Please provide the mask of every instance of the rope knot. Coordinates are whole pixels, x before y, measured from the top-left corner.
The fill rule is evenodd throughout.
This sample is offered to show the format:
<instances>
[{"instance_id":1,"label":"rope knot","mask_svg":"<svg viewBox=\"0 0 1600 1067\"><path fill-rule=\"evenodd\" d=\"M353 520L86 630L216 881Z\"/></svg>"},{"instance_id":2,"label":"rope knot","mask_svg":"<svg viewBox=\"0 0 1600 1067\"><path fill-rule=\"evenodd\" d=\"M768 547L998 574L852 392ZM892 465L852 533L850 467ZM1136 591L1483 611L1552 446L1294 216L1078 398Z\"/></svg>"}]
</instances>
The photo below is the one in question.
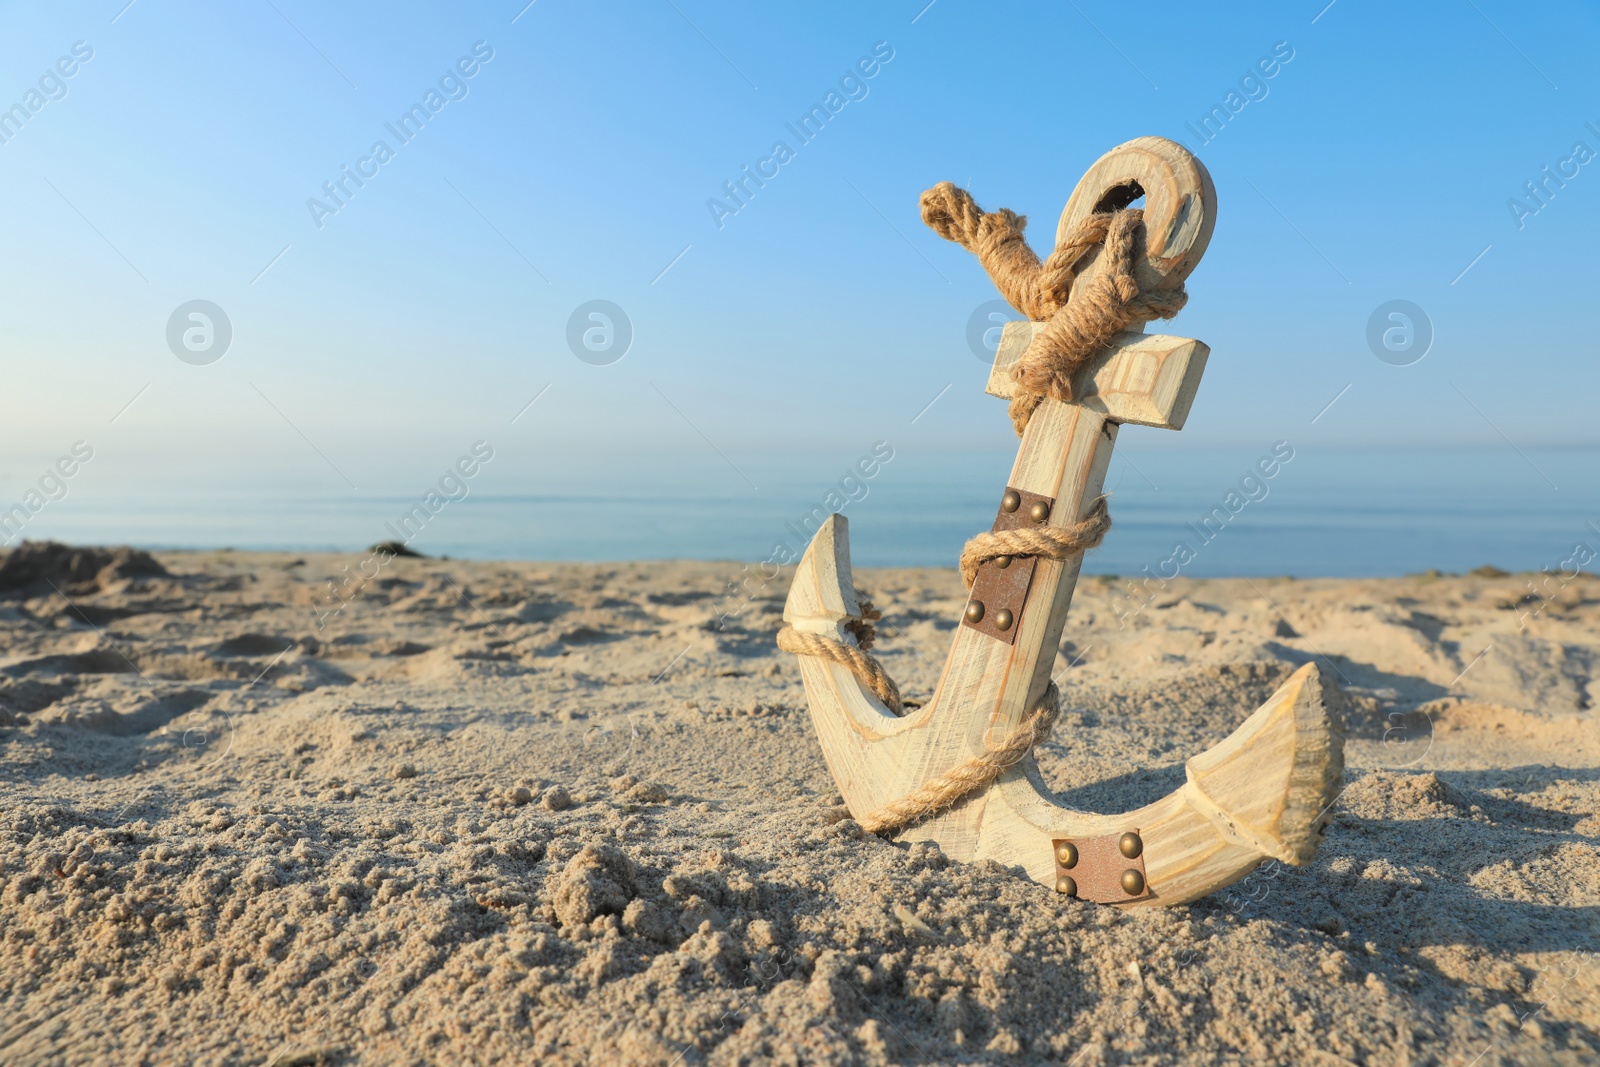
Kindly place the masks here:
<instances>
[{"instance_id":1,"label":"rope knot","mask_svg":"<svg viewBox=\"0 0 1600 1067\"><path fill-rule=\"evenodd\" d=\"M877 632L874 623L882 618L882 613L858 590L858 604L861 613L859 617L844 620L843 628L855 637L859 648L864 651L871 650L876 640Z\"/></svg>"},{"instance_id":2,"label":"rope knot","mask_svg":"<svg viewBox=\"0 0 1600 1067\"><path fill-rule=\"evenodd\" d=\"M1181 287L1143 293L1133 272L1143 211L1135 209L1090 214L1064 235L1048 258L1041 262L1024 239L1026 218L1007 209L984 213L969 193L943 181L921 195L922 219L936 232L975 253L1006 301L1031 320L1046 322L1011 371L1018 388L1009 410L1019 437L1040 400L1047 395L1066 402L1074 399L1072 379L1077 371L1116 334L1150 318L1171 318L1183 307L1187 296ZM1108 269L1069 301L1079 262L1093 249L1102 245Z\"/></svg>"}]
</instances>

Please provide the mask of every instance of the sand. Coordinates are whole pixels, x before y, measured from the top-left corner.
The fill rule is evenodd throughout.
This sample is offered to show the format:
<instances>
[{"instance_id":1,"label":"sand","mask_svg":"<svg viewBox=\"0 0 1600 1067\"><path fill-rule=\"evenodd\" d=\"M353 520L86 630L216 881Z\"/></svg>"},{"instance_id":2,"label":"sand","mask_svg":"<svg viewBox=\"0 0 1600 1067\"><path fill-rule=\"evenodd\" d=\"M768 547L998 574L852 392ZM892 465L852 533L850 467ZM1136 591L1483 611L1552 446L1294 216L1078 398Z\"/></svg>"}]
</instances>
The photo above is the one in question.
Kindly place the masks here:
<instances>
[{"instance_id":1,"label":"sand","mask_svg":"<svg viewBox=\"0 0 1600 1067\"><path fill-rule=\"evenodd\" d=\"M1600 740L1594 707L1600 651L1600 583L1581 576L1529 600L1526 574L1385 580L1179 580L1139 601L1106 578L1082 582L1059 658L1066 712L1039 759L1046 776L1074 807L1124 811L1176 787L1185 758L1224 736L1297 665L1316 658L1340 687L1349 730L1346 787L1319 858L1304 869L1270 864L1227 891L1191 906L1129 913L1065 899L994 864L969 865L863 834L843 810L814 740L794 660L774 649L786 578L731 596L735 565L482 563L288 554L81 552L27 546L0 566L0 1062L25 1063L1016 1063L1593 1064L1600 1060ZM886 613L880 652L909 697L931 692L963 599L953 570L864 571L857 578Z\"/></svg>"}]
</instances>

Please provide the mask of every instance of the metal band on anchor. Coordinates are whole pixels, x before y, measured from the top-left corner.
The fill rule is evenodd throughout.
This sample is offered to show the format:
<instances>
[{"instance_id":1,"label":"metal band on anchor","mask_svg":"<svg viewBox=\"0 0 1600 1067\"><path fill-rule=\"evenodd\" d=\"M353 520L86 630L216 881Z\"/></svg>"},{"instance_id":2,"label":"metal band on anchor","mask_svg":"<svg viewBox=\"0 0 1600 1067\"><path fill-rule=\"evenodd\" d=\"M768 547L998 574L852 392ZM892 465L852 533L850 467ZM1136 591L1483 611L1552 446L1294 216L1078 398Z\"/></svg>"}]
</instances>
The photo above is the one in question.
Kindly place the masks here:
<instances>
[{"instance_id":1,"label":"metal band on anchor","mask_svg":"<svg viewBox=\"0 0 1600 1067\"><path fill-rule=\"evenodd\" d=\"M1009 644L1014 644L1037 564L1037 556L999 557L983 563L974 578L963 620L964 625ZM992 530L996 532L1042 526L1048 522L1054 503L1052 498L1007 487Z\"/></svg>"},{"instance_id":2,"label":"metal band on anchor","mask_svg":"<svg viewBox=\"0 0 1600 1067\"><path fill-rule=\"evenodd\" d=\"M1052 840L1056 869L1056 890L1062 894L1098 903L1119 904L1153 897L1146 880L1142 838L1136 828L1120 835Z\"/></svg>"}]
</instances>

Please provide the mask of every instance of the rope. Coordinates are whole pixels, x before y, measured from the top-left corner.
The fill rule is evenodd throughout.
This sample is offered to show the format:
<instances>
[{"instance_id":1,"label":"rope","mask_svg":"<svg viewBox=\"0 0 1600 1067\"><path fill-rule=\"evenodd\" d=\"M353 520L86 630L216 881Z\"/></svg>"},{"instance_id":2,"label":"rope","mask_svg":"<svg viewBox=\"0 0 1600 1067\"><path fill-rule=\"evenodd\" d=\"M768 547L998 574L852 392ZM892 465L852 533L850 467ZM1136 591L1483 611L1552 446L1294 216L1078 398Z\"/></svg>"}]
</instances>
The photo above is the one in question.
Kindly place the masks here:
<instances>
[{"instance_id":1,"label":"rope","mask_svg":"<svg viewBox=\"0 0 1600 1067\"><path fill-rule=\"evenodd\" d=\"M1006 208L992 213L982 211L968 193L944 181L921 195L922 218L934 231L975 253L1006 301L1031 320L1047 322L1011 370L1018 387L1009 410L1019 437L1043 396L1072 401L1072 376L1114 336L1136 323L1176 315L1188 298L1182 287L1142 292L1133 274L1137 232L1144 218L1141 210L1094 213L1079 221L1042 264L1027 244L1023 233L1027 220ZM1078 262L1094 247L1102 244L1108 267L1070 300Z\"/></svg>"},{"instance_id":2,"label":"rope","mask_svg":"<svg viewBox=\"0 0 1600 1067\"><path fill-rule=\"evenodd\" d=\"M1105 497L1101 496L1095 502L1087 517L1065 527L1044 526L980 533L968 541L961 555L960 567L965 584L970 588L982 563L1004 556L1034 556L1058 560L1065 560L1100 544L1111 525Z\"/></svg>"},{"instance_id":3,"label":"rope","mask_svg":"<svg viewBox=\"0 0 1600 1067\"><path fill-rule=\"evenodd\" d=\"M1116 334L1137 322L1173 317L1188 298L1181 287L1142 293L1133 274L1136 235L1144 214L1137 210L1095 213L1079 221L1042 263L1024 239L1027 219L1007 209L983 212L968 193L944 181L921 195L922 218L934 231L974 252L1006 300L1030 320L1046 322L1011 372L1019 387L1009 410L1019 437L1043 396L1072 401L1072 375ZM1048 736L1060 713L1059 690L1050 682L1039 705L997 745L922 784L917 790L862 817L858 823L870 833L892 832L944 810L989 786ZM1062 561L1099 545L1112 524L1103 495L1082 520L1065 527L1042 526L978 534L965 545L959 565L969 589L981 564L1003 556L1034 556ZM897 716L905 711L899 689L876 658L869 654L881 613L863 599L860 617L846 620L843 627L857 640L855 645L784 626L777 635L778 648L790 653L820 657L845 666ZM1108 268L1071 299L1077 265L1091 250L1102 245Z\"/></svg>"},{"instance_id":4,"label":"rope","mask_svg":"<svg viewBox=\"0 0 1600 1067\"><path fill-rule=\"evenodd\" d=\"M1067 303L1078 260L1105 239L1111 217L1109 213L1093 214L1078 223L1043 264L1027 244L1023 233L1028 220L1005 208L993 213L982 212L970 195L947 181L921 194L921 211L924 222L946 239L959 243L976 254L1005 298L1018 311L1035 320L1047 320Z\"/></svg>"},{"instance_id":5,"label":"rope","mask_svg":"<svg viewBox=\"0 0 1600 1067\"><path fill-rule=\"evenodd\" d=\"M985 789L1047 737L1060 714L1059 690L1053 681L1046 688L1042 702L997 745L926 782L915 791L860 818L859 824L870 833L892 832L952 807L963 799ZM776 635L779 648L792 654L817 656L846 666L898 716L905 710L897 687L876 659L861 648L820 635L802 632L785 625ZM868 645L875 634L866 617L844 623L847 630L866 629ZM882 617L863 601L863 616ZM1103 498L1096 506L1104 513Z\"/></svg>"},{"instance_id":6,"label":"rope","mask_svg":"<svg viewBox=\"0 0 1600 1067\"><path fill-rule=\"evenodd\" d=\"M854 636L860 649L869 651L875 642L877 634L873 623L882 618L882 614L864 594L860 589L856 591L860 613L859 617L848 619L843 623L844 628Z\"/></svg>"},{"instance_id":7,"label":"rope","mask_svg":"<svg viewBox=\"0 0 1600 1067\"><path fill-rule=\"evenodd\" d=\"M877 809L859 820L860 825L870 833L892 832L947 809L965 798L986 788L1025 757L1035 746L1047 737L1060 714L1059 691L1052 681L1047 687L1041 705L1028 715L998 746L988 748L983 755L972 757L943 774L929 780L912 793Z\"/></svg>"},{"instance_id":8,"label":"rope","mask_svg":"<svg viewBox=\"0 0 1600 1067\"><path fill-rule=\"evenodd\" d=\"M877 659L858 647L819 635L799 631L785 625L776 635L779 649L793 654L814 656L830 660L848 668L897 716L903 714L904 708L898 688Z\"/></svg>"}]
</instances>

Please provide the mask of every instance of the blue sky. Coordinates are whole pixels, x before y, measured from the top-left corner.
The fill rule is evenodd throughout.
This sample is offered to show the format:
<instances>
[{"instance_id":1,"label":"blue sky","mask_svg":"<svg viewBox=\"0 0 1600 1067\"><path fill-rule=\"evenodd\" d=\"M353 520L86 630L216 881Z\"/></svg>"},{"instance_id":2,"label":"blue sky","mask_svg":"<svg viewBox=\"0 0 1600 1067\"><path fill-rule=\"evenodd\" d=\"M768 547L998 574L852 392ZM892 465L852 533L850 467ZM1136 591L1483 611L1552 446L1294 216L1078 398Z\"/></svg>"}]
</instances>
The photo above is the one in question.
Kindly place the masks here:
<instances>
[{"instance_id":1,"label":"blue sky","mask_svg":"<svg viewBox=\"0 0 1600 1067\"><path fill-rule=\"evenodd\" d=\"M0 149L0 315L8 366L0 477L7 499L78 438L98 450L84 493L420 491L475 439L496 442L500 490L569 486L622 498L716 486L824 484L877 438L918 453L1012 450L1003 402L983 395L984 367L965 341L969 315L996 295L972 256L920 224L917 195L941 179L969 186L981 205L1029 213L1036 245L1047 242L1075 180L1103 151L1139 134L1167 135L1197 151L1219 188L1219 223L1184 312L1162 330L1205 339L1214 353L1187 429L1123 435L1133 450L1255 448L1286 437L1309 446L1600 445L1592 409L1600 384L1595 339L1572 314L1594 306L1600 163L1584 164L1519 226L1506 202L1584 143L1600 152L1600 13L1593 4L1504 2L1181 5L980 5L969 2L753 6L677 0L327 7L290 0L219 5L114 0L0 10L0 107L21 101L81 41L94 53ZM1436 335L1425 359L1401 368L1378 360L1365 341L1369 315L1394 298L1420 305ZM180 304L199 298L225 310L234 338L220 361L195 367L168 350L167 319ZM595 298L624 308L635 338L620 362L594 366L568 349L568 317ZM876 48L890 57L815 139L803 145L786 129ZM407 144L386 130L479 44L493 53ZM1277 47L1294 55L1208 144L1192 126ZM794 156L720 228L706 203L782 140ZM381 139L395 154L319 228L306 204Z\"/></svg>"}]
</instances>

